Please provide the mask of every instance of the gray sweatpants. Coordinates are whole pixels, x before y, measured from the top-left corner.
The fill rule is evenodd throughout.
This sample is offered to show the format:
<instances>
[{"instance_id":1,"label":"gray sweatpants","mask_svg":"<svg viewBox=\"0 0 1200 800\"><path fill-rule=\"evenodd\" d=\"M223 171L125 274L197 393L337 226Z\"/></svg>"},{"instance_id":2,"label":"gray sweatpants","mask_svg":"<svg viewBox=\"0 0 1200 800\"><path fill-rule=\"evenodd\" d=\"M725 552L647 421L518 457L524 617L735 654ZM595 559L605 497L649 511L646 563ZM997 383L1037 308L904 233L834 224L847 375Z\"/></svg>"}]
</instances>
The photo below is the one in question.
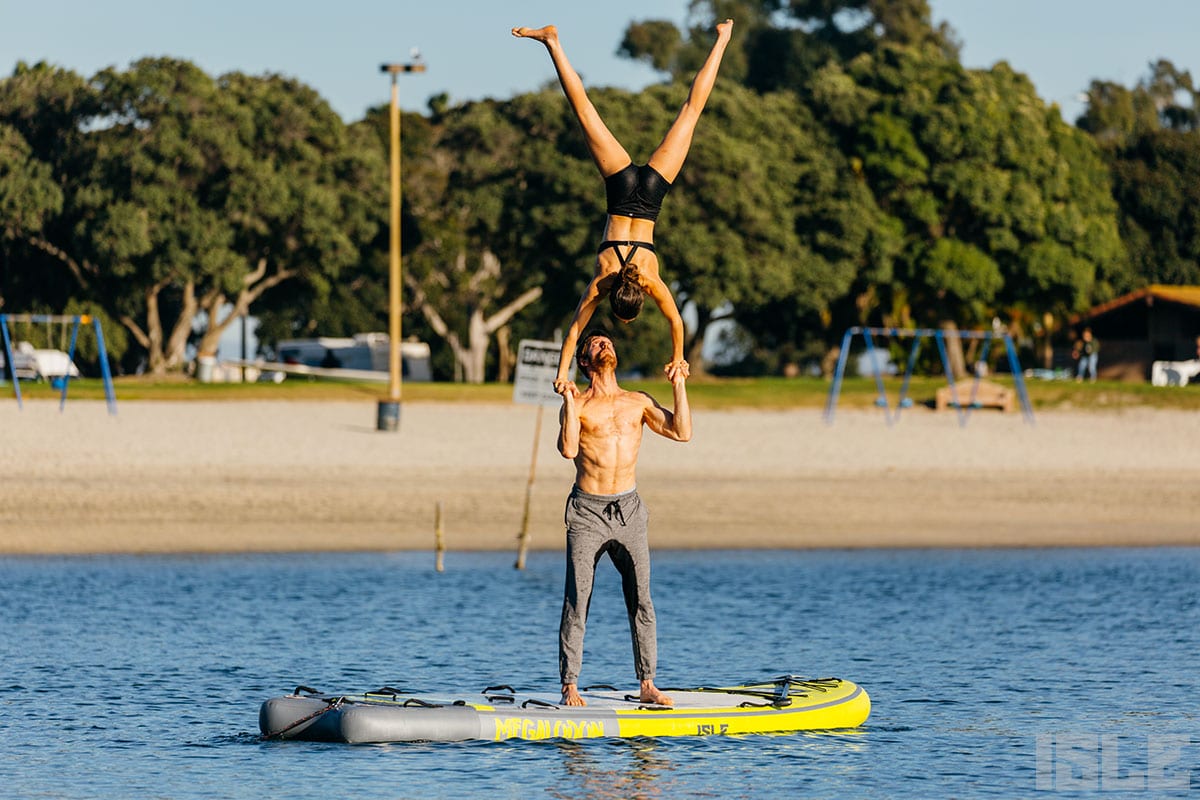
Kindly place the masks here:
<instances>
[{"instance_id":1,"label":"gray sweatpants","mask_svg":"<svg viewBox=\"0 0 1200 800\"><path fill-rule=\"evenodd\" d=\"M581 667L586 623L592 592L595 567L606 552L620 573L631 632L636 673L639 680L653 679L656 667L656 620L649 589L650 565L647 533L648 513L635 489L619 495L596 495L585 493L575 487L567 500L564 518L567 527L566 572L564 599L560 628L559 664L562 684L577 684Z\"/></svg>"}]
</instances>

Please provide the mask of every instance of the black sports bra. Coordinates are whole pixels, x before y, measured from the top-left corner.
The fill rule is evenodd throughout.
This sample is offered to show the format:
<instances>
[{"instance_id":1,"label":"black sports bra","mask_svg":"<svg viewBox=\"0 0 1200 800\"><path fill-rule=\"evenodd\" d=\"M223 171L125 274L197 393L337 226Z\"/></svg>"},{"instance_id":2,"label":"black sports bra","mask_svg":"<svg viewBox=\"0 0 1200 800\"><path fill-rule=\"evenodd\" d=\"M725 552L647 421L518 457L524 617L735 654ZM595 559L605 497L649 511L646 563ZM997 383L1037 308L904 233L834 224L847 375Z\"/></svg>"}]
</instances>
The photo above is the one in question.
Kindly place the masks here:
<instances>
[{"instance_id":1,"label":"black sports bra","mask_svg":"<svg viewBox=\"0 0 1200 800\"><path fill-rule=\"evenodd\" d=\"M605 178L607 201L607 214L617 215L656 221L663 201L672 185L649 164L641 166L630 163L626 168Z\"/></svg>"}]
</instances>

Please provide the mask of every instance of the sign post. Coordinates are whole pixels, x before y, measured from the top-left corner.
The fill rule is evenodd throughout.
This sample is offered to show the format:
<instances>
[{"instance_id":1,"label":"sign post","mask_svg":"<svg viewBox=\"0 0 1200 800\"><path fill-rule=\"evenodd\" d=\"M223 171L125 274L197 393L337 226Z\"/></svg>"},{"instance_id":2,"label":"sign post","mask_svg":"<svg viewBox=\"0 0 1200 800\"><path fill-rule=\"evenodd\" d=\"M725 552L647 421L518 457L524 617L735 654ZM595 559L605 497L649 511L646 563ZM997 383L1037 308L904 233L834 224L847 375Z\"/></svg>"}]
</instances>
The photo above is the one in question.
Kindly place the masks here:
<instances>
[{"instance_id":1,"label":"sign post","mask_svg":"<svg viewBox=\"0 0 1200 800\"><path fill-rule=\"evenodd\" d=\"M524 570L529 541L529 520L532 490L535 479L537 458L544 407L561 405L561 397L553 390L553 382L556 375L561 347L560 343L532 340L520 340L514 380L514 403L533 404L537 406L536 424L519 540L516 569ZM570 375L574 379L574 363Z\"/></svg>"}]
</instances>

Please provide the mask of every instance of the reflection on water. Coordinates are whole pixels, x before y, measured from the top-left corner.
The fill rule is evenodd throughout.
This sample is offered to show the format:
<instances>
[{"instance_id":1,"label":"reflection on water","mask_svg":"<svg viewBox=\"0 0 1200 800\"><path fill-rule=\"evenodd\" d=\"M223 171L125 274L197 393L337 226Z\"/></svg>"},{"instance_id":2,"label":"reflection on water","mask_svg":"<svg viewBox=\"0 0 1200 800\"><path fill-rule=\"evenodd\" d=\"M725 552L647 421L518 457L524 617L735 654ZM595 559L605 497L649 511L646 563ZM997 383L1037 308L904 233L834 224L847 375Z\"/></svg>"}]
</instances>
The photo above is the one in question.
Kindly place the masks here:
<instances>
[{"instance_id":1,"label":"reflection on water","mask_svg":"<svg viewBox=\"0 0 1200 800\"><path fill-rule=\"evenodd\" d=\"M557 629L561 597L561 554L533 554L524 573L514 573L508 554L460 554L445 573L435 573L427 554L283 555L187 558L0 558L0 762L6 766L4 796L80 799L102 796L352 798L435 797L829 797L1030 796L1050 767L1039 763L1038 742L1121 741L1122 763L1141 770L1153 741L1183 742L1179 764L1200 759L1200 718L1192 694L1200 663L1200 549L1148 550L924 551L656 553L655 578L661 681L672 686L735 684L787 673L851 678L871 693L872 718L857 732L682 739L345 746L259 740L256 711L263 700L303 684L337 692L396 685L419 691L470 691L501 683L543 692L557 688ZM585 682L634 687L628 630L617 576L601 570L593 600L584 662Z\"/></svg>"},{"instance_id":2,"label":"reflection on water","mask_svg":"<svg viewBox=\"0 0 1200 800\"><path fill-rule=\"evenodd\" d=\"M654 798L671 797L670 782L673 765L653 739L630 739L601 742L556 742L558 770L563 779L553 783L547 790L549 796L563 800L578 800L581 796L600 800L650 800Z\"/></svg>"}]
</instances>

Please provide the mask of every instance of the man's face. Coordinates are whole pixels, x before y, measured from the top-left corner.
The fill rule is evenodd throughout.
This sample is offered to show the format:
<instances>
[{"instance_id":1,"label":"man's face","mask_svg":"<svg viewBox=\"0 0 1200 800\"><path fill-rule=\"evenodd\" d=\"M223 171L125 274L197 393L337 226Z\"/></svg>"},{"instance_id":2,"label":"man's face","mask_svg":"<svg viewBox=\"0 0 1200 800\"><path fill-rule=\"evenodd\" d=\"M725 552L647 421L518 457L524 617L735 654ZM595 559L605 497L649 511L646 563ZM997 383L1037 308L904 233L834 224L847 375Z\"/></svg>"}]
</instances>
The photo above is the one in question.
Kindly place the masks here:
<instances>
[{"instance_id":1,"label":"man's face","mask_svg":"<svg viewBox=\"0 0 1200 800\"><path fill-rule=\"evenodd\" d=\"M588 363L594 367L605 366L615 367L617 360L614 346L611 340L602 336L596 336L589 341L586 351Z\"/></svg>"}]
</instances>

